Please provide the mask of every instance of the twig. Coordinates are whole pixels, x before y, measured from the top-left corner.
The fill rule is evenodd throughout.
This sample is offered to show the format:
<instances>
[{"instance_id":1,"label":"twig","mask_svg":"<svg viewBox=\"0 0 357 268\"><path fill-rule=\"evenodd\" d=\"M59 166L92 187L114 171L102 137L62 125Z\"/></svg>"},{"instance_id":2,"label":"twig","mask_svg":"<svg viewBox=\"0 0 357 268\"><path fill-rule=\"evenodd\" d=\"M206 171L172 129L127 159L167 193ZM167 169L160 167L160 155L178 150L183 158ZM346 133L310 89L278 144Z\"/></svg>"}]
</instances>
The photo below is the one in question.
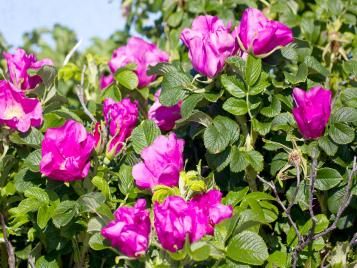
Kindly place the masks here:
<instances>
[{"instance_id":1,"label":"twig","mask_svg":"<svg viewBox=\"0 0 357 268\"><path fill-rule=\"evenodd\" d=\"M262 176L257 175L257 178L261 181L266 184L272 189L277 200L277 201L285 213L291 226L294 228L295 233L296 233L299 240L299 241L304 239L303 238L296 224L291 217L290 213L287 210L287 209L282 201L279 196L275 186L273 183L267 181L261 177Z\"/></svg>"},{"instance_id":2,"label":"twig","mask_svg":"<svg viewBox=\"0 0 357 268\"><path fill-rule=\"evenodd\" d=\"M315 185L317 169L317 159L313 158L311 169L310 179L309 196L309 210L310 216L312 220L312 226L306 236L302 236L298 229L296 224L291 217L290 213L290 209L292 205L295 201L296 197L298 191L294 190L294 195L291 204L290 202L287 209L284 204L280 198L276 189L274 183L267 181L258 175L257 174L258 179L269 186L273 191L277 201L285 213L292 228L294 229L298 239L298 243L294 250L292 254L292 267L295 268L297 267L298 258L301 251L308 245L314 241L333 231L337 227L337 223L340 218L345 210L348 206L352 198L352 190L353 178L357 170L357 157L354 157L354 159L351 171L347 171L348 173L348 180L347 184L345 188L345 193L344 197L333 222L329 227L322 232L314 235L314 231L317 223L317 220L314 214L313 207L313 198L315 189ZM357 244L357 234L356 232L350 242L350 246L353 246ZM297 177L298 181L300 174L297 168Z\"/></svg>"},{"instance_id":3,"label":"twig","mask_svg":"<svg viewBox=\"0 0 357 268\"><path fill-rule=\"evenodd\" d=\"M350 242L349 244L350 246L351 247L355 246L357 243L357 234L356 232L353 236L353 237Z\"/></svg>"},{"instance_id":4,"label":"twig","mask_svg":"<svg viewBox=\"0 0 357 268\"><path fill-rule=\"evenodd\" d=\"M8 264L9 268L15 268L15 260L14 249L10 241L8 240L7 235L6 226L4 217L2 213L0 213L0 218L2 229L4 239L6 248L7 249L8 259Z\"/></svg>"},{"instance_id":5,"label":"twig","mask_svg":"<svg viewBox=\"0 0 357 268\"><path fill-rule=\"evenodd\" d=\"M311 169L310 186L309 208L310 212L310 216L313 216L312 218L313 224L309 231L308 235L306 237L305 241L299 242L295 248L293 254L293 261L292 259L293 265L291 265L295 268L297 264L298 258L299 253L308 245L312 242L329 233L336 229L338 220L339 220L345 210L348 206L352 198L352 188L353 178L356 171L357 173L357 157L354 157L353 166L352 164L352 169L349 173L347 185L346 184L344 198L339 208L335 218L332 224L328 228L321 232L317 234L313 235L316 224L314 220L314 216L312 209L312 200L311 194L315 187L311 187L315 181L317 175L312 172L316 172L316 165L314 165L314 159ZM353 238L350 243L353 242ZM355 237L356 233L354 236Z\"/></svg>"},{"instance_id":6,"label":"twig","mask_svg":"<svg viewBox=\"0 0 357 268\"><path fill-rule=\"evenodd\" d=\"M91 120L94 124L97 122L97 121L93 115L91 113L86 106L84 99L84 87L83 89L84 81L84 76L86 68L86 64L85 66L84 64L81 76L81 84L79 85L77 85L76 92L77 95L83 109L85 113Z\"/></svg>"},{"instance_id":7,"label":"twig","mask_svg":"<svg viewBox=\"0 0 357 268\"><path fill-rule=\"evenodd\" d=\"M286 210L286 213L290 213L292 207L295 203L297 195L299 191L300 185L300 178L301 172L300 174L300 169L299 165L294 166L296 167L296 173L297 181L296 188L293 194L292 199L288 206Z\"/></svg>"},{"instance_id":8,"label":"twig","mask_svg":"<svg viewBox=\"0 0 357 268\"><path fill-rule=\"evenodd\" d=\"M70 59L73 55L77 49L78 49L82 42L82 39L80 39L76 44L70 51L65 58L64 63L63 61L63 66L64 66L68 63Z\"/></svg>"}]
</instances>

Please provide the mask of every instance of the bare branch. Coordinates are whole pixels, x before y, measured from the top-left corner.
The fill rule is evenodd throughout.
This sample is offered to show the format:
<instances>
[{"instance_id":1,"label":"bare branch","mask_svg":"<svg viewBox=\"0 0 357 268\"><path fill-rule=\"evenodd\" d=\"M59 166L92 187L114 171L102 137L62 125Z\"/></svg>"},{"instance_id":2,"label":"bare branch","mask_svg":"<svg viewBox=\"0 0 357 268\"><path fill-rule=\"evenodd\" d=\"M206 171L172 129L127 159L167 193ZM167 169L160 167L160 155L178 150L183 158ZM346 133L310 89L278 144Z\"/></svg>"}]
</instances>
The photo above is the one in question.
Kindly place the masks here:
<instances>
[{"instance_id":1,"label":"bare branch","mask_svg":"<svg viewBox=\"0 0 357 268\"><path fill-rule=\"evenodd\" d=\"M296 167L296 172L297 182L295 190L293 194L292 199L287 208L287 209L286 213L290 213L292 207L295 203L297 195L299 191L300 185L300 178L301 174L300 172L300 168L297 164L295 167Z\"/></svg>"},{"instance_id":2,"label":"bare branch","mask_svg":"<svg viewBox=\"0 0 357 268\"><path fill-rule=\"evenodd\" d=\"M346 184L344 198L339 208L334 221L333 224L322 232L318 234L317 234L313 237L313 241L329 233L334 230L337 226L337 223L340 218L345 210L348 206L352 198L352 188L353 178L355 174L357 171L357 158L355 155L353 163L352 170L349 172L347 186Z\"/></svg>"},{"instance_id":3,"label":"bare branch","mask_svg":"<svg viewBox=\"0 0 357 268\"><path fill-rule=\"evenodd\" d=\"M8 264L9 268L15 268L15 260L14 249L10 241L8 240L7 235L6 226L4 217L2 213L0 213L0 218L3 235L8 256Z\"/></svg>"},{"instance_id":4,"label":"bare branch","mask_svg":"<svg viewBox=\"0 0 357 268\"><path fill-rule=\"evenodd\" d=\"M269 182L262 178L261 176L257 175L257 178L261 181L269 186L273 191L277 201L285 213L291 226L292 226L297 236L299 241L304 239L303 238L303 237L298 229L297 225L296 224L293 220L290 214L291 213L287 211L287 209L282 201L279 196L275 186L272 182Z\"/></svg>"},{"instance_id":5,"label":"bare branch","mask_svg":"<svg viewBox=\"0 0 357 268\"><path fill-rule=\"evenodd\" d=\"M351 248L352 247L355 246L357 243L357 233L354 233L353 237L350 242L349 244Z\"/></svg>"},{"instance_id":6,"label":"bare branch","mask_svg":"<svg viewBox=\"0 0 357 268\"><path fill-rule=\"evenodd\" d=\"M81 84L76 86L76 93L78 98L85 113L91 120L94 124L98 121L95 118L88 109L85 103L84 98L84 87L83 89L84 83L84 76L86 68L86 65L84 65L82 70L81 79Z\"/></svg>"}]
</instances>

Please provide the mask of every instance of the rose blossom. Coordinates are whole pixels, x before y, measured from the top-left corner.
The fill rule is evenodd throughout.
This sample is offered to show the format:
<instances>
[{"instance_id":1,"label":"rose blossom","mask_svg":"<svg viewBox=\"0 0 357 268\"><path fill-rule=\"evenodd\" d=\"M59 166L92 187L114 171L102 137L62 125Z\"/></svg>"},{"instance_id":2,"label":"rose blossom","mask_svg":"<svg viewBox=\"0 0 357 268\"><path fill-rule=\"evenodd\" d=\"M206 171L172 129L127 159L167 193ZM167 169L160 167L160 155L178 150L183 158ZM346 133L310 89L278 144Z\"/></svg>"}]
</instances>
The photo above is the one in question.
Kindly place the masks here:
<instances>
[{"instance_id":1,"label":"rose blossom","mask_svg":"<svg viewBox=\"0 0 357 268\"><path fill-rule=\"evenodd\" d=\"M223 68L227 58L237 53L238 49L237 43L230 29L231 27L229 23L226 27L221 19L215 16L206 15L204 16L199 16L194 19L191 29L187 28L182 31L180 39L189 50L189 57L195 70L201 74L211 78L218 74Z\"/></svg>"},{"instance_id":2,"label":"rose blossom","mask_svg":"<svg viewBox=\"0 0 357 268\"><path fill-rule=\"evenodd\" d=\"M179 101L176 105L170 106L165 106L160 103L159 98L161 91L162 90L158 90L154 96L155 100L154 104L151 106L148 112L148 118L156 123L161 130L164 131L169 131L173 129L175 125L175 121L179 120L181 117L181 113L180 108L181 110L182 101Z\"/></svg>"},{"instance_id":3,"label":"rose blossom","mask_svg":"<svg viewBox=\"0 0 357 268\"><path fill-rule=\"evenodd\" d=\"M40 103L37 99L33 98L27 98L22 91L17 89L9 82L4 80L0 80L0 124L4 124L11 128L16 129L21 132L27 132L31 126L36 127L40 127L42 123L43 118L42 113L42 108Z\"/></svg>"},{"instance_id":4,"label":"rose blossom","mask_svg":"<svg viewBox=\"0 0 357 268\"><path fill-rule=\"evenodd\" d=\"M40 169L41 173L52 179L62 181L69 181L80 180L86 177L90 168L90 156L95 146L95 140L93 136L87 132L83 125L73 120L69 120L61 127L47 129L42 144L42 158L40 164Z\"/></svg>"},{"instance_id":5,"label":"rose blossom","mask_svg":"<svg viewBox=\"0 0 357 268\"><path fill-rule=\"evenodd\" d=\"M235 30L235 34L238 38L241 49L246 52L251 53L258 57L266 57L276 50L285 46L293 41L293 34L290 28L282 23L266 18L260 10L253 8L247 8L243 13L239 26Z\"/></svg>"},{"instance_id":6,"label":"rose blossom","mask_svg":"<svg viewBox=\"0 0 357 268\"><path fill-rule=\"evenodd\" d=\"M307 91L297 88L293 88L293 97L297 106L293 110L293 115L301 133L305 139L314 139L319 137L323 135L324 131L329 119L331 112L331 106L332 92L319 86L316 86Z\"/></svg>"},{"instance_id":7,"label":"rose blossom","mask_svg":"<svg viewBox=\"0 0 357 268\"><path fill-rule=\"evenodd\" d=\"M162 135L156 138L152 144L142 150L141 155L143 161L137 164L133 167L132 174L138 187L143 188L152 188L158 185L176 186L178 183L180 170L182 172L184 165L183 154L184 144L184 140L178 139L174 133L172 133L167 137Z\"/></svg>"},{"instance_id":8,"label":"rose blossom","mask_svg":"<svg viewBox=\"0 0 357 268\"><path fill-rule=\"evenodd\" d=\"M170 59L166 52L162 51L154 44L148 42L138 37L132 37L128 40L127 45L120 47L114 51L111 59L109 62L109 67L113 75L119 68L131 63L137 64L135 71L138 77L139 81L138 88L144 88L156 79L156 76L152 75L147 75L148 67L153 66L161 62L166 62Z\"/></svg>"},{"instance_id":9,"label":"rose blossom","mask_svg":"<svg viewBox=\"0 0 357 268\"><path fill-rule=\"evenodd\" d=\"M112 246L117 248L124 254L131 257L136 257L145 253L149 244L149 238L151 227L150 222L149 211L146 207L146 203L145 199L138 199L134 207L128 207L126 206L120 207L114 212L115 219L112 221L101 230L101 234L107 239L110 240Z\"/></svg>"},{"instance_id":10,"label":"rose blossom","mask_svg":"<svg viewBox=\"0 0 357 268\"><path fill-rule=\"evenodd\" d=\"M4 57L7 62L8 70L10 79L15 86L25 90L26 89L32 89L34 88L43 81L39 75L29 75L28 72L30 70L39 70L45 65L53 65L52 60L48 59L44 59L37 61L35 54L26 54L25 50L18 48L14 54L6 52L3 53Z\"/></svg>"},{"instance_id":11,"label":"rose blossom","mask_svg":"<svg viewBox=\"0 0 357 268\"><path fill-rule=\"evenodd\" d=\"M109 126L109 133L110 137L109 142L107 146L107 155L112 156L120 152L126 139L130 136L132 131L136 125L139 116L138 105L136 101L132 103L129 98L125 98L118 102L115 102L113 99L109 98L104 100L103 107L103 112L106 124Z\"/></svg>"},{"instance_id":12,"label":"rose blossom","mask_svg":"<svg viewBox=\"0 0 357 268\"><path fill-rule=\"evenodd\" d=\"M189 201L185 201L182 197L176 196L168 196L161 205L157 201L154 205L154 224L158 239L164 249L174 252L183 248L187 237L191 243L196 242L206 235L213 235L214 230L214 226L223 220L232 217L232 207L221 204L221 198L222 194L217 190L211 190L207 192L194 197Z\"/></svg>"}]
</instances>

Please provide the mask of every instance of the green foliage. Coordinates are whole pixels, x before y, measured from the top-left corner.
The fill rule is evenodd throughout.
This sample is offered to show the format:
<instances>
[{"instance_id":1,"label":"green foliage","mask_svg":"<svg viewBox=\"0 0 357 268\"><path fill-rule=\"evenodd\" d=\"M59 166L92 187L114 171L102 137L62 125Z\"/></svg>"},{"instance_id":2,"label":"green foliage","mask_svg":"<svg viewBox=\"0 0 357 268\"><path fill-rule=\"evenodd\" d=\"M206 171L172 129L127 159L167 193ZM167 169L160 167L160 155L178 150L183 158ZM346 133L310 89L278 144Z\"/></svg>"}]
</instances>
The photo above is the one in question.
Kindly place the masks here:
<instances>
[{"instance_id":1,"label":"green foliage","mask_svg":"<svg viewBox=\"0 0 357 268\"><path fill-rule=\"evenodd\" d=\"M115 33L106 40L94 39L88 48L68 54L77 43L76 33L58 24L51 30L37 29L25 34L23 47L29 52L35 51L38 58L52 58L56 67L46 66L36 72L44 82L26 95L41 99L44 121L41 129L31 128L27 133L18 133L0 125L0 213L4 216L8 237L15 250L17 266L56 267L291 267L294 251L299 245L298 236L288 217L296 223L297 230L306 238L323 232L331 226L337 227L305 246L299 253L297 267L355 267L355 253L349 245L355 231L356 209L356 175L352 176L351 193L345 187L349 185L350 172L357 147L356 131L357 115L356 59L357 55L356 22L357 1L353 0L304 1L294 0L254 1L223 1L205 0L201 1L144 0L142 1L121 1L126 20L125 31ZM188 239L184 248L175 253L163 251L153 230L148 251L139 258L127 258L102 237L100 231L113 217L113 212L120 206L131 206L139 198L146 198L148 208L172 195L181 195L187 199L211 188L219 188L223 194L223 203L233 207L233 216L216 225L213 233L191 244ZM51 180L40 174L41 143L47 129L59 126L67 119L73 119L83 124L89 132L93 130L93 124L85 113L77 95L79 84L84 90L83 102L98 121L103 119L102 103L107 97L118 101L125 97L138 101L140 109L139 120L120 153L109 160L102 152L93 152L90 172L84 180L68 183ZM223 71L212 78L206 78L194 72L186 49L179 40L181 31L190 26L194 18L203 14L216 15L236 27L246 6L260 8L270 19L279 20L294 29L294 42L263 59L251 55L233 56L227 59ZM140 153L160 135L167 135L147 115L155 93L161 87L160 103L167 107L181 102L181 119L177 121L173 131L185 141L185 172L180 175L184 183L176 187L158 186L152 192L136 187L131 168L140 161ZM133 31L152 41L170 55L170 63L160 63L149 68L148 75L156 75L157 79L146 88L138 89L139 81L135 64L129 64L114 73L115 82L105 90L99 90L99 77L108 71L107 63L113 50L124 44ZM314 140L305 140L299 132L292 113L294 101L291 95L293 87L307 89L317 85L330 89L333 93L332 112L323 136ZM311 220L309 192L313 174L312 158L317 158L312 207L317 222ZM0 267L7 267L7 254L4 235L0 234ZM291 210L286 213L269 185L258 178L274 183L280 202ZM10 48L0 35L0 53ZM7 78L7 67L1 61L0 76ZM344 204L344 198L351 194L349 204ZM342 206L347 206L340 216L339 211Z\"/></svg>"}]
</instances>

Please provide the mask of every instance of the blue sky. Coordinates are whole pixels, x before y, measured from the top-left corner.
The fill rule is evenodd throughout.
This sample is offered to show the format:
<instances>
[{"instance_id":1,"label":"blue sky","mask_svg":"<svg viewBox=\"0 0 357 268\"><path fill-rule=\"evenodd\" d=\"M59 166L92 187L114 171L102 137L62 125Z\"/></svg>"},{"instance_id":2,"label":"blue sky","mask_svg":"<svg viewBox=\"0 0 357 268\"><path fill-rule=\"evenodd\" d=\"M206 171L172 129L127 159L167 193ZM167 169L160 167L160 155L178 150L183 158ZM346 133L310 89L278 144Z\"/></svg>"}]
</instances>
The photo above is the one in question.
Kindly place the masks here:
<instances>
[{"instance_id":1,"label":"blue sky","mask_svg":"<svg viewBox=\"0 0 357 268\"><path fill-rule=\"evenodd\" d=\"M111 33L124 27L124 19L121 14L119 0L23 0L0 0L0 31L4 36L8 43L16 47L22 45L22 34L35 28L40 27L52 27L55 23L59 23L68 27L74 30L79 38L83 40L82 46L88 45L91 37L96 36L103 38L109 37Z\"/></svg>"}]
</instances>

